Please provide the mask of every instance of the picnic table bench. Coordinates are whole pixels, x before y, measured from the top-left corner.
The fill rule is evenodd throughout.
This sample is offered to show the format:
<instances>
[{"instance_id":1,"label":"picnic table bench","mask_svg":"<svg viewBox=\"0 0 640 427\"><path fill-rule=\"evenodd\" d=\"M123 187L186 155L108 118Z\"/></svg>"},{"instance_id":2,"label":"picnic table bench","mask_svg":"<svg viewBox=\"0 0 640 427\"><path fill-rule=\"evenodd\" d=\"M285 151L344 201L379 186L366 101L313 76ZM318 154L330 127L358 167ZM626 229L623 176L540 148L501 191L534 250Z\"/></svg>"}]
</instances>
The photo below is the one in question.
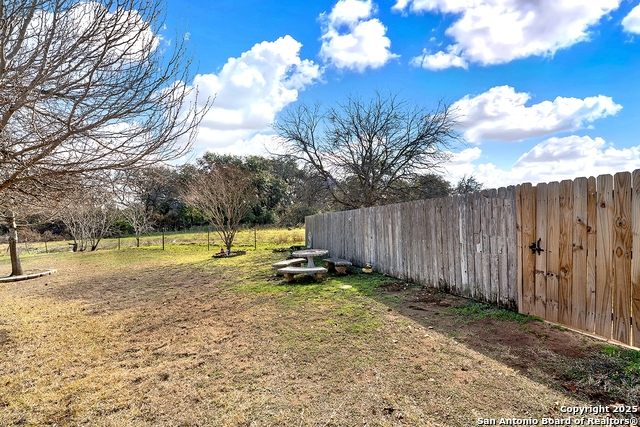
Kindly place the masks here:
<instances>
[{"instance_id":1,"label":"picnic table bench","mask_svg":"<svg viewBox=\"0 0 640 427\"><path fill-rule=\"evenodd\" d=\"M323 274L325 274L328 270L323 267L286 267L278 270L278 274L283 274L286 281L289 282L293 281L294 276L300 274L307 274L315 276L316 281L320 282L323 278Z\"/></svg>"},{"instance_id":2,"label":"picnic table bench","mask_svg":"<svg viewBox=\"0 0 640 427\"><path fill-rule=\"evenodd\" d=\"M283 274L278 271L281 269L287 267L300 267L302 262L306 262L306 259L302 258L291 258L293 259L289 259L277 262L271 265L275 270L276 268L276 273L277 275L281 275Z\"/></svg>"},{"instance_id":3,"label":"picnic table bench","mask_svg":"<svg viewBox=\"0 0 640 427\"><path fill-rule=\"evenodd\" d=\"M338 258L327 258L322 260L326 263L328 271L335 271L340 274L347 274L347 268L352 266L352 263L350 261Z\"/></svg>"}]
</instances>

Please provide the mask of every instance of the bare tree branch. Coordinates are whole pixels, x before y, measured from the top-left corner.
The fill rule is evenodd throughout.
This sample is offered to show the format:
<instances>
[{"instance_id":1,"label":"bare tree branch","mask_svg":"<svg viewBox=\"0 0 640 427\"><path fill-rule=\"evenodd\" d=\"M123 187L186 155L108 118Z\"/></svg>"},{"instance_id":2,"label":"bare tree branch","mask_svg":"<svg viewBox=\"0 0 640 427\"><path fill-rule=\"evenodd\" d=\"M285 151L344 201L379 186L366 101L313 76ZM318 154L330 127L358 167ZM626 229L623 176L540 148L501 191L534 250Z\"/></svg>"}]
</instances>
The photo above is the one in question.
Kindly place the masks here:
<instances>
[{"instance_id":1,"label":"bare tree branch","mask_svg":"<svg viewBox=\"0 0 640 427\"><path fill-rule=\"evenodd\" d=\"M253 187L250 176L244 168L231 164L218 163L209 165L205 168L196 169L190 172L190 177L185 184L182 196L186 204L194 208L215 227L216 231L225 244L226 248L230 251L236 234L240 227L241 220L248 214L256 196L251 191Z\"/></svg>"},{"instance_id":2,"label":"bare tree branch","mask_svg":"<svg viewBox=\"0 0 640 427\"><path fill-rule=\"evenodd\" d=\"M210 105L209 99L198 105L198 96L188 87L191 59L186 56L186 46L182 37L177 37L170 49L163 45L158 33L163 25L160 4L155 0L17 0L0 4L0 210L16 209L20 205L67 191L70 185L102 172L130 169L177 158L190 149L199 124Z\"/></svg>"},{"instance_id":3,"label":"bare tree branch","mask_svg":"<svg viewBox=\"0 0 640 427\"><path fill-rule=\"evenodd\" d=\"M440 102L433 111L414 105L391 94L386 96L376 93L375 97L366 101L357 97L350 97L344 102L323 110L318 103L313 106L301 105L283 114L274 125L282 143L286 156L302 162L312 167L324 178L335 201L344 207L355 208L378 205L396 201L407 189L406 183L414 181L422 174L438 170L449 157L444 149L460 138L454 129L455 115L447 104Z\"/></svg>"}]
</instances>

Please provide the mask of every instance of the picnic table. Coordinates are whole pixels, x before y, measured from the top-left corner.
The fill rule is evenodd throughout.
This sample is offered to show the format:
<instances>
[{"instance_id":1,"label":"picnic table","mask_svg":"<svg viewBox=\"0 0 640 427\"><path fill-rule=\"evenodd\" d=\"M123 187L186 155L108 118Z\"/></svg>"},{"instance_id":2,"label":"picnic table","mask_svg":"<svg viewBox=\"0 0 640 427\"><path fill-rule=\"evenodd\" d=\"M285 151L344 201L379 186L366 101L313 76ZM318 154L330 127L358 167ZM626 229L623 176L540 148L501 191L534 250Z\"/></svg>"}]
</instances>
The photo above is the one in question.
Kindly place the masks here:
<instances>
[{"instance_id":1,"label":"picnic table","mask_svg":"<svg viewBox=\"0 0 640 427\"><path fill-rule=\"evenodd\" d=\"M292 252L292 256L297 257L306 257L308 261L307 267L311 268L315 267L314 261L314 257L320 257L328 255L329 251L325 249L306 249Z\"/></svg>"}]
</instances>

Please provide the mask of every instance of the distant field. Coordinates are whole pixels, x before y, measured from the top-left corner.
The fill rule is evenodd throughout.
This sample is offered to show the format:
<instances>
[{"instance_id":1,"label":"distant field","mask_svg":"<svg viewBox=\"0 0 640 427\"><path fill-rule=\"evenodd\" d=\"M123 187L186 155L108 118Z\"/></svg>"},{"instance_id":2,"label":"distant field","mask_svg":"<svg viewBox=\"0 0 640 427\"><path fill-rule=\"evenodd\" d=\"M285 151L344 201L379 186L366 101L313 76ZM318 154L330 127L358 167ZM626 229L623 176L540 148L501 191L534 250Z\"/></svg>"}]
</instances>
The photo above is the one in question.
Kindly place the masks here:
<instances>
[{"instance_id":1,"label":"distant field","mask_svg":"<svg viewBox=\"0 0 640 427\"><path fill-rule=\"evenodd\" d=\"M280 229L259 228L240 231L234 242L234 246L241 250L257 247L289 246L293 244L304 244L304 228L288 230ZM177 245L194 245L203 250L219 251L224 245L212 226L207 233L207 226L202 227L196 227L183 231L166 232L164 236L165 250ZM46 242L42 241L26 242L21 241L19 245L20 252L26 254L48 252L63 252L70 251L73 241L69 239ZM136 247L135 236L123 236L119 238L108 238L101 240L97 250ZM161 247L163 240L162 231L142 235L140 242L140 247ZM0 260L4 256L9 256L6 238L0 242Z\"/></svg>"},{"instance_id":2,"label":"distant field","mask_svg":"<svg viewBox=\"0 0 640 427\"><path fill-rule=\"evenodd\" d=\"M95 252L43 252L23 254L25 270L58 269L56 274L28 281L0 284L0 425L203 426L473 426L478 418L538 418L558 415L559 405L586 406L590 401L539 374L546 369L541 363L531 370L518 368L514 361L529 362L507 343L484 348L473 340L489 343L493 336L523 336L529 339L527 353L541 355L544 344L555 340L592 346L580 337L525 318L468 305L465 300L429 293L424 289L377 274L364 274L355 269L346 277L330 276L321 284L302 278L289 285L274 275L270 265L286 256L271 249L303 243L303 230L258 230L257 250L253 250L253 230L239 234L237 245L248 254L230 259L211 259L220 239L206 251L206 233L167 235L163 252L157 235L146 237L142 248L130 248L131 239L121 239L121 249L102 249ZM8 255L0 255L0 277L10 271ZM111 239L102 248L113 248L118 241Z\"/></svg>"}]
</instances>

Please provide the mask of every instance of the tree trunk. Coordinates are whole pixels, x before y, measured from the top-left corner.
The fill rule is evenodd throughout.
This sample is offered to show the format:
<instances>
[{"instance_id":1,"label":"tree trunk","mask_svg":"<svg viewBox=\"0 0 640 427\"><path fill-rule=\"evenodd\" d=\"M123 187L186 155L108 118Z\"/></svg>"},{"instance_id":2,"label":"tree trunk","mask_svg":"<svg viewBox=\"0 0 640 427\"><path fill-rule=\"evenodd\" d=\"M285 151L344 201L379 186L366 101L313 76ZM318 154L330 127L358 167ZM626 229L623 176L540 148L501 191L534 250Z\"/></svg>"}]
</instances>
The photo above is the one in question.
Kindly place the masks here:
<instances>
[{"instance_id":1,"label":"tree trunk","mask_svg":"<svg viewBox=\"0 0 640 427\"><path fill-rule=\"evenodd\" d=\"M9 230L9 247L12 266L12 271L11 276L18 276L23 275L23 271L20 260L18 252L18 237L14 213L8 210L6 218Z\"/></svg>"}]
</instances>

